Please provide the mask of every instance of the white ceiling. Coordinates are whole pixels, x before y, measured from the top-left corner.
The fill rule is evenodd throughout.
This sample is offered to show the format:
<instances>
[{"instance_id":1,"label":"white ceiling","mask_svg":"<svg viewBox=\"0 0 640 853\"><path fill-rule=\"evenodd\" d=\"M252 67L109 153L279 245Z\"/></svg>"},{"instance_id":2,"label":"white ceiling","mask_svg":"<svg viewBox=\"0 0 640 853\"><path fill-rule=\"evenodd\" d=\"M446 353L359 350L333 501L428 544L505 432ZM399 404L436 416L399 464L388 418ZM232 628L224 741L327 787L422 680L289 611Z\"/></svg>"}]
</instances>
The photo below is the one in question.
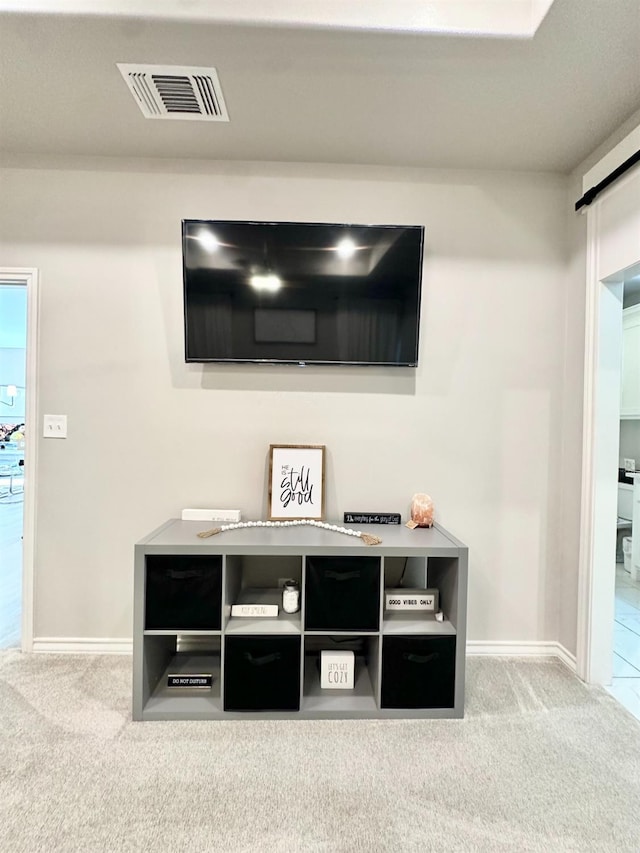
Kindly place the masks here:
<instances>
[{"instance_id":1,"label":"white ceiling","mask_svg":"<svg viewBox=\"0 0 640 853\"><path fill-rule=\"evenodd\" d=\"M345 3L345 0L229 0L133 0L0 0L0 10L24 12L109 15L250 24L399 31L461 33L496 35L531 36L537 29L554 0L368 0Z\"/></svg>"},{"instance_id":2,"label":"white ceiling","mask_svg":"<svg viewBox=\"0 0 640 853\"><path fill-rule=\"evenodd\" d=\"M459 35L413 31L320 24L240 23L189 14L207 5L229 11L230 2L129 3L129 13L103 13L106 2L80 3L0 2L0 151L7 155L70 155L373 164L428 167L572 170L640 107L640 0L555 0L532 38ZM230 123L145 120L116 67L116 62L216 67L230 116ZM541 15L547 10L549 0L527 0ZM493 10L526 0L492 0ZM459 12L472 3L447 0ZM141 15L144 7L156 8L156 18ZM34 10L64 7L65 15ZM82 16L73 11L80 7L95 13ZM175 16L176 8L186 9L183 21ZM10 11L19 5L30 12Z\"/></svg>"}]
</instances>

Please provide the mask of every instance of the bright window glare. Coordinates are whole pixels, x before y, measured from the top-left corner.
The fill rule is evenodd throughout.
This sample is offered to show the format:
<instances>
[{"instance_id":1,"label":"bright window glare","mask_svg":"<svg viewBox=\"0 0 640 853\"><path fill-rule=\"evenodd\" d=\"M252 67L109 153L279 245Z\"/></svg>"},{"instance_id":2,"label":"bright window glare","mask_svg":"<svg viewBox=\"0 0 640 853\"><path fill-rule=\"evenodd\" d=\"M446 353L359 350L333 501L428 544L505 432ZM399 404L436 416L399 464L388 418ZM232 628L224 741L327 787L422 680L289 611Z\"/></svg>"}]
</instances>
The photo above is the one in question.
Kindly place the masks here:
<instances>
[{"instance_id":1,"label":"bright window glare","mask_svg":"<svg viewBox=\"0 0 640 853\"><path fill-rule=\"evenodd\" d=\"M208 230L201 230L198 235L197 238L203 248L209 252L214 252L218 250L220 244L212 232Z\"/></svg>"},{"instance_id":2,"label":"bright window glare","mask_svg":"<svg viewBox=\"0 0 640 853\"><path fill-rule=\"evenodd\" d=\"M258 291L275 292L280 289L282 283L280 278L272 273L270 274L256 274L252 275L249 281L251 286Z\"/></svg>"},{"instance_id":3,"label":"bright window glare","mask_svg":"<svg viewBox=\"0 0 640 853\"><path fill-rule=\"evenodd\" d=\"M356 250L356 246L353 240L349 238L343 238L338 244L336 248L339 257L343 259L347 259L351 258L354 254Z\"/></svg>"}]
</instances>

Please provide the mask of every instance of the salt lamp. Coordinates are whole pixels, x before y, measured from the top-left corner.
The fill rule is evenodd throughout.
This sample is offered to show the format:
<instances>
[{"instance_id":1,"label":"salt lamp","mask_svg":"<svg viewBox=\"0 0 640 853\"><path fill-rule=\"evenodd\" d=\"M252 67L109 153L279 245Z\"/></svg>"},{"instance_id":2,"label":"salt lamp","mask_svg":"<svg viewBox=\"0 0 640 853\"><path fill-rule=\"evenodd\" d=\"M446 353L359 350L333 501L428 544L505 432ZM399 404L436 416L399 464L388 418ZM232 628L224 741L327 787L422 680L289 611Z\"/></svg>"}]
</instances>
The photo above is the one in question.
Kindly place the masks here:
<instances>
[{"instance_id":1,"label":"salt lamp","mask_svg":"<svg viewBox=\"0 0 640 853\"><path fill-rule=\"evenodd\" d=\"M413 496L411 504L411 520L421 527L430 527L433 525L434 513L434 506L432 498L428 495L423 493L418 493Z\"/></svg>"}]
</instances>

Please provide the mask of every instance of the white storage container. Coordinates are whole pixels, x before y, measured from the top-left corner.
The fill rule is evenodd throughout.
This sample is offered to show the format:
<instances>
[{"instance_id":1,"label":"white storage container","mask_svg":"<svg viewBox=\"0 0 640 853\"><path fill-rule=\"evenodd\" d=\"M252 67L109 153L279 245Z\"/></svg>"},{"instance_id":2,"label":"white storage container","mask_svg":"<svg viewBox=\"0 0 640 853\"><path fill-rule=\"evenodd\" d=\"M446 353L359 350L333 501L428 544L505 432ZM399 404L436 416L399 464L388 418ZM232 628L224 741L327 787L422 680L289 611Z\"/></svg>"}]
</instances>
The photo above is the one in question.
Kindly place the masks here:
<instances>
[{"instance_id":1,"label":"white storage container","mask_svg":"<svg viewBox=\"0 0 640 853\"><path fill-rule=\"evenodd\" d=\"M624 568L626 572L631 572L632 548L632 537L623 537L623 542Z\"/></svg>"}]
</instances>

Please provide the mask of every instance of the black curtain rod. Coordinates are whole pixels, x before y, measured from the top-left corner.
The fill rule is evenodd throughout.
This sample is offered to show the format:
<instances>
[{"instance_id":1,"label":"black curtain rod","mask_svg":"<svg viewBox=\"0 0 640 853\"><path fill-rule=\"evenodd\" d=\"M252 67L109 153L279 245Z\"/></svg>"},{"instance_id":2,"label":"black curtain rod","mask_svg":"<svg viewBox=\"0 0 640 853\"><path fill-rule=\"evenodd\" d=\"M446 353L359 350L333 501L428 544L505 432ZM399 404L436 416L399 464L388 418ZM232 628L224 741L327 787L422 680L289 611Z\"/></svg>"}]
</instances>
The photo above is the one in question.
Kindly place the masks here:
<instances>
[{"instance_id":1,"label":"black curtain rod","mask_svg":"<svg viewBox=\"0 0 640 853\"><path fill-rule=\"evenodd\" d=\"M596 185L588 190L575 204L575 212L579 211L582 207L590 205L600 193L614 182L626 172L635 165L640 162L640 150L638 150L600 182Z\"/></svg>"}]
</instances>

